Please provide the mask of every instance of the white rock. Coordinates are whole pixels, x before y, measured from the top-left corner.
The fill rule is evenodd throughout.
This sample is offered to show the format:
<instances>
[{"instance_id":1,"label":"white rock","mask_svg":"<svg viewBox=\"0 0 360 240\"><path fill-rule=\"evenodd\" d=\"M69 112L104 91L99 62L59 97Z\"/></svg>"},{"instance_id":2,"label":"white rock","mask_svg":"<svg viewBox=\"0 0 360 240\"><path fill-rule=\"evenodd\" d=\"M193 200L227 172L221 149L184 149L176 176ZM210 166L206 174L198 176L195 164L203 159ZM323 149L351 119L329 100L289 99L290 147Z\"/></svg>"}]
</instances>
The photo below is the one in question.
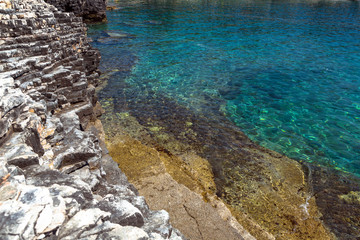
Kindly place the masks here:
<instances>
[{"instance_id":1,"label":"white rock","mask_svg":"<svg viewBox=\"0 0 360 240\"><path fill-rule=\"evenodd\" d=\"M0 233L1 236L7 236L24 234L24 236L35 236L34 229L34 224L37 217L44 207L42 206L33 206L20 203L17 201L13 200L11 201L7 201L3 202L0 206L0 226L1 224Z\"/></svg>"},{"instance_id":2,"label":"white rock","mask_svg":"<svg viewBox=\"0 0 360 240\"><path fill-rule=\"evenodd\" d=\"M115 228L108 234L116 236L120 239L129 240L141 240L148 239L149 237L147 233L143 230L139 228L130 226L121 227L119 224L119 227Z\"/></svg>"},{"instance_id":3,"label":"white rock","mask_svg":"<svg viewBox=\"0 0 360 240\"><path fill-rule=\"evenodd\" d=\"M65 224L60 231L59 236L60 239L74 239L74 238L79 231L82 231L89 227L93 227L97 224L99 220L107 218L110 216L110 213L99 210L101 209L95 208L91 208L93 209L88 209L82 210L77 213L66 223Z\"/></svg>"},{"instance_id":4,"label":"white rock","mask_svg":"<svg viewBox=\"0 0 360 240\"><path fill-rule=\"evenodd\" d=\"M36 233L42 233L50 223L50 221L48 220L52 219L52 210L50 206L51 205L47 205L40 214L35 226Z\"/></svg>"},{"instance_id":5,"label":"white rock","mask_svg":"<svg viewBox=\"0 0 360 240\"><path fill-rule=\"evenodd\" d=\"M52 208L52 217L51 222L44 231L45 232L47 232L56 228L62 224L65 220L66 216L65 217L66 211L65 202L63 201L61 201L61 203L58 207L54 208Z\"/></svg>"},{"instance_id":6,"label":"white rock","mask_svg":"<svg viewBox=\"0 0 360 240\"><path fill-rule=\"evenodd\" d=\"M141 215L142 217L142 213L135 207L129 202L125 200L120 200L119 202L115 202L115 206L125 215L123 216L131 216L137 214L137 213Z\"/></svg>"},{"instance_id":7,"label":"white rock","mask_svg":"<svg viewBox=\"0 0 360 240\"><path fill-rule=\"evenodd\" d=\"M49 205L45 206L45 207L39 216L35 226L36 233L39 234L50 231L56 228L62 224L65 220L66 209L64 200L62 198L58 199L60 203L57 207L56 207Z\"/></svg>"},{"instance_id":8,"label":"white rock","mask_svg":"<svg viewBox=\"0 0 360 240\"><path fill-rule=\"evenodd\" d=\"M164 240L164 238L162 238L162 236L160 234L156 233L151 233L150 236L150 240Z\"/></svg>"}]
</instances>

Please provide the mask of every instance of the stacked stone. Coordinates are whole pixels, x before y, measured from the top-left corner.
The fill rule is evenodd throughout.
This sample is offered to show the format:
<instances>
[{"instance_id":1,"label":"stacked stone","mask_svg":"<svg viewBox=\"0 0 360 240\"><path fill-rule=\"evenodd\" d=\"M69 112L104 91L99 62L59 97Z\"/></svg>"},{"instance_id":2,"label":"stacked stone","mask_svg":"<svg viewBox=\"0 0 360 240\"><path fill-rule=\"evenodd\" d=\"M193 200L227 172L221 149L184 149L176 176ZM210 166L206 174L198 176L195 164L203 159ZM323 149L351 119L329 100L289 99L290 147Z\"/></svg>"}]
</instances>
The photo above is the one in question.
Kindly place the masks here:
<instances>
[{"instance_id":1,"label":"stacked stone","mask_svg":"<svg viewBox=\"0 0 360 240\"><path fill-rule=\"evenodd\" d=\"M99 53L90 47L82 21L72 13L63 13L41 0L0 0L0 227L0 239L179 239L183 239L182 235L169 224L169 215L164 211L150 211L143 198L138 196L137 192L112 160L106 153L106 149L99 139L99 129L93 124L99 113L95 92L98 76Z\"/></svg>"},{"instance_id":2,"label":"stacked stone","mask_svg":"<svg viewBox=\"0 0 360 240\"><path fill-rule=\"evenodd\" d=\"M83 17L84 20L88 22L94 22L105 21L106 19L106 0L46 0L46 2L51 4L58 8L60 11L65 12L73 12L77 16Z\"/></svg>"}]
</instances>

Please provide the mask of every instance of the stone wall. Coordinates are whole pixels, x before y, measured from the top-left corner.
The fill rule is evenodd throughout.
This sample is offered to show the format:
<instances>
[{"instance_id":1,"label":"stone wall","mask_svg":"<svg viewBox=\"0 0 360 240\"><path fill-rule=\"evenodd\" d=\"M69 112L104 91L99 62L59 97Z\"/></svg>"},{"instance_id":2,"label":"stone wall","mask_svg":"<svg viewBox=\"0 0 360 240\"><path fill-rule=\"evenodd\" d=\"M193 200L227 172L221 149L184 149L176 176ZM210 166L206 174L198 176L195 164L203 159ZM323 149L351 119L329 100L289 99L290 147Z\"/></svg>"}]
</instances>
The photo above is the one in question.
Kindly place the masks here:
<instances>
[{"instance_id":1,"label":"stone wall","mask_svg":"<svg viewBox=\"0 0 360 240\"><path fill-rule=\"evenodd\" d=\"M64 13L41 0L0 0L0 227L0 239L128 239L183 239L183 235L169 225L169 217L166 211L150 211L143 197L137 195L137 191L109 156L101 138L102 126L97 118L101 112L95 93L95 88L99 74L98 67L100 56L97 50L91 48L86 37L85 27L80 17L76 17L73 13Z\"/></svg>"},{"instance_id":2,"label":"stone wall","mask_svg":"<svg viewBox=\"0 0 360 240\"><path fill-rule=\"evenodd\" d=\"M46 0L46 2L51 4L58 8L58 10L62 11L63 12L73 12L77 16L83 17L84 20L90 22L106 21L106 0Z\"/></svg>"}]
</instances>

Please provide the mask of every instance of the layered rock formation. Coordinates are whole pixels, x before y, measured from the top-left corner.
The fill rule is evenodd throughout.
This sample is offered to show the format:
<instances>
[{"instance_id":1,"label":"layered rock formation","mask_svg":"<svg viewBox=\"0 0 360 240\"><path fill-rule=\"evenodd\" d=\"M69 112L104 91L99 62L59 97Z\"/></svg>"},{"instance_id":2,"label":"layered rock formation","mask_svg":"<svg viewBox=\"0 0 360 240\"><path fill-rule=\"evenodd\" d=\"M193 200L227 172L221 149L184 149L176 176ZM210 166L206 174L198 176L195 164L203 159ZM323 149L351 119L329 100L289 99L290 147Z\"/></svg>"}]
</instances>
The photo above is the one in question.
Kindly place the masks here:
<instances>
[{"instance_id":1,"label":"layered rock formation","mask_svg":"<svg viewBox=\"0 0 360 240\"><path fill-rule=\"evenodd\" d=\"M46 0L46 2L51 4L57 7L59 11L66 12L72 12L77 16L83 17L84 20L88 22L92 22L105 21L106 19L106 0Z\"/></svg>"},{"instance_id":2,"label":"layered rock formation","mask_svg":"<svg viewBox=\"0 0 360 240\"><path fill-rule=\"evenodd\" d=\"M0 239L181 239L185 238L177 230L171 227L167 211L150 211L144 199L138 195L136 190L127 180L125 176L109 156L101 138L102 127L97 118L101 111L95 95L95 88L99 74L97 69L100 57L98 52L90 47L81 18L71 13L63 13L41 0L0 0L0 186Z\"/></svg>"}]
</instances>

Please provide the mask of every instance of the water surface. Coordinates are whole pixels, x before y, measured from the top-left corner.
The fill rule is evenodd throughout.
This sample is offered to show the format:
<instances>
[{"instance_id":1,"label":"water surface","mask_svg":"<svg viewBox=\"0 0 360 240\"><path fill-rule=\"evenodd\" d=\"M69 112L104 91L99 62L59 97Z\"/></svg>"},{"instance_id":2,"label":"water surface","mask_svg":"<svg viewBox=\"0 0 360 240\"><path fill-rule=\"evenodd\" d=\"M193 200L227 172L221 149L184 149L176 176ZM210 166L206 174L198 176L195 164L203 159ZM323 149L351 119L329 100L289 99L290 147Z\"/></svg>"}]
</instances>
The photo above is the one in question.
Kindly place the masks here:
<instances>
[{"instance_id":1,"label":"water surface","mask_svg":"<svg viewBox=\"0 0 360 240\"><path fill-rule=\"evenodd\" d=\"M212 121L222 121L223 114L240 128L249 138L263 146L284 154L292 158L327 166L360 176L360 16L359 3L350 1L224 1L115 1L120 9L108 12L108 24L91 26L89 34L94 40L94 46L100 49L103 58L102 67L105 72L115 68L119 70L109 78L109 86L99 93L100 98L117 97L124 86L127 92L127 101L137 102L137 98L162 96L195 113L208 114ZM131 72L126 68L136 63ZM119 56L130 56L124 60Z\"/></svg>"}]
</instances>

